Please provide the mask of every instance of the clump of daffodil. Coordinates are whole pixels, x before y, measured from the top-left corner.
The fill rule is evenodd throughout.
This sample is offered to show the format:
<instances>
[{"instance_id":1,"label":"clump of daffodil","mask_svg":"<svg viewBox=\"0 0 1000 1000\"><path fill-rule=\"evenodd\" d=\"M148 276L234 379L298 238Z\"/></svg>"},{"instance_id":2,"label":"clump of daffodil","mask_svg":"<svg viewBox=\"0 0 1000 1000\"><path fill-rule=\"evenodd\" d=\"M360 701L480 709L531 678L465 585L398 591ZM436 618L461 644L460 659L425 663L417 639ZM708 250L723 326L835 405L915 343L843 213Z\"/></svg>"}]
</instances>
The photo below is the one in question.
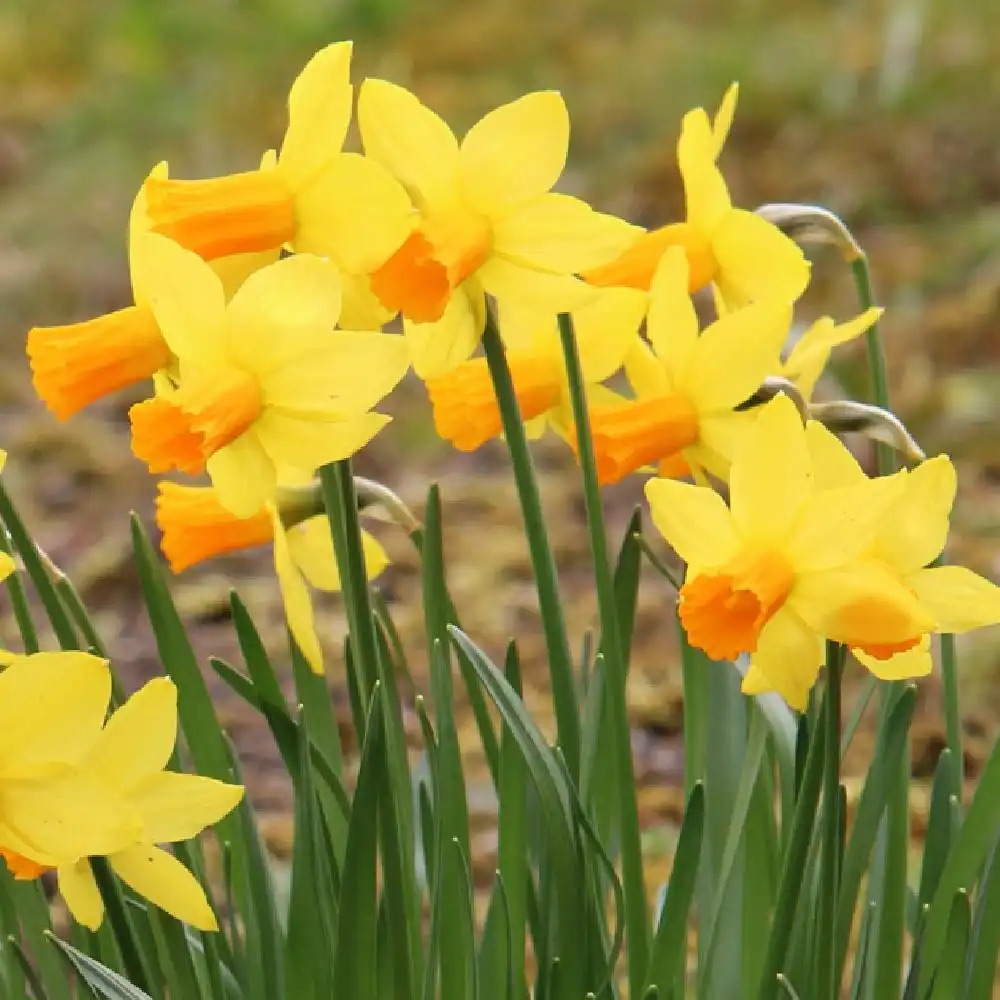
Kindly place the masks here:
<instances>
[{"instance_id":1,"label":"clump of daffodil","mask_svg":"<svg viewBox=\"0 0 1000 1000\"><path fill-rule=\"evenodd\" d=\"M349 80L352 46L349 41L329 45L312 56L293 84L288 98L289 122L278 156L266 155L260 169L206 180L178 180L152 176L144 186L153 230L169 237L208 260L246 252L275 251L282 247L332 258L346 276L361 276L381 264L406 238L410 225L411 206L404 190L380 164L358 154L341 152L352 113L353 89ZM360 310L351 316L351 324L378 325L381 319L369 317L380 312L359 278L350 281L349 301Z\"/></svg>"},{"instance_id":2,"label":"clump of daffodil","mask_svg":"<svg viewBox=\"0 0 1000 1000\"><path fill-rule=\"evenodd\" d=\"M912 637L934 628L934 616L889 567L865 556L906 487L905 474L821 490L800 415L789 398L780 395L764 406L734 458L730 473L730 506L712 489L666 479L652 480L645 485L654 525L688 565L680 593L679 616L690 642L717 660L751 654L751 668L743 690L759 690L761 677L794 708L802 709L822 662L823 637L880 655L893 648L906 648Z\"/></svg>"},{"instance_id":3,"label":"clump of daffodil","mask_svg":"<svg viewBox=\"0 0 1000 1000\"><path fill-rule=\"evenodd\" d=\"M31 328L27 338L27 351L36 392L50 410L62 421L104 396L172 369L176 361L161 331L148 299L151 263L143 253L145 243L137 237L151 228L144 189L140 189L132 208L129 224L129 267L134 304L86 321L67 325ZM212 266L223 282L228 298L251 272L278 258L276 252L261 254L236 254L213 261ZM150 178L166 178L167 163L160 163L150 173Z\"/></svg>"},{"instance_id":4,"label":"clump of daffodil","mask_svg":"<svg viewBox=\"0 0 1000 1000\"><path fill-rule=\"evenodd\" d=\"M688 262L682 250L673 246L662 256L650 292L647 331L650 347L636 338L625 359L625 370L637 399L590 407L594 449L600 483L612 483L650 463L659 463L661 474L672 475L704 470L725 478L736 442L757 417L753 412L737 412L733 409L753 393L765 377L777 369L792 310L785 300L761 300L725 315L700 333L698 319L688 291Z\"/></svg>"},{"instance_id":5,"label":"clump of daffodil","mask_svg":"<svg viewBox=\"0 0 1000 1000\"><path fill-rule=\"evenodd\" d=\"M924 462L904 476L904 489L878 524L875 534L862 554L865 562L889 574L913 594L932 622L923 631L915 628L909 635L885 644L852 645L852 649L857 659L881 680L896 680L931 673L930 633L961 633L1000 622L1000 587L962 566L930 566L942 553L947 538L950 516L958 481L953 464L944 454ZM870 481L849 451L825 426L811 420L805 430L818 490L836 490L862 486Z\"/></svg>"},{"instance_id":6,"label":"clump of daffodil","mask_svg":"<svg viewBox=\"0 0 1000 1000\"><path fill-rule=\"evenodd\" d=\"M215 490L208 487L185 486L169 482L160 482L156 504L156 519L162 533L161 547L173 571L178 573L202 561L224 553L273 543L275 567L289 629L311 668L318 674L324 671L322 650L317 634L309 587L328 592L338 592L342 589L326 516L307 516L302 520L292 491L281 492L249 518L236 518L220 503ZM388 564L388 557L376 538L362 530L362 542L367 577L373 580Z\"/></svg>"},{"instance_id":7,"label":"clump of daffodil","mask_svg":"<svg viewBox=\"0 0 1000 1000\"><path fill-rule=\"evenodd\" d=\"M109 788L80 766L104 725L111 692L111 677L107 661L83 652L43 653L21 656L4 654L0 678L0 854L16 877L32 878L46 868L70 862L84 855L110 853L134 841L140 829L139 816L117 789Z\"/></svg>"},{"instance_id":8,"label":"clump of daffodil","mask_svg":"<svg viewBox=\"0 0 1000 1000\"><path fill-rule=\"evenodd\" d=\"M735 83L727 92L713 121L701 107L685 114L676 152L685 193L686 219L643 234L615 260L584 273L587 281L597 285L621 285L641 289L649 289L659 261L668 248L680 246L688 258L690 292L712 285L727 307L734 308L759 299L780 299L792 302L801 295L809 281L809 265L797 244L774 225L754 213L733 207L725 181L716 163L728 135L736 106L737 90Z\"/></svg>"},{"instance_id":9,"label":"clump of daffodil","mask_svg":"<svg viewBox=\"0 0 1000 1000\"><path fill-rule=\"evenodd\" d=\"M224 506L237 516L253 516L276 491L278 464L311 469L350 456L373 437L391 418L369 411L399 382L408 365L403 338L380 333L335 330L342 304L337 270L329 261L303 253L266 266L251 276L227 304L221 281L200 258L162 236L145 233L143 251L151 263L147 292L152 312L178 364L179 384L130 408L133 452L155 473L175 469L194 475L206 468Z\"/></svg>"},{"instance_id":10,"label":"clump of daffodil","mask_svg":"<svg viewBox=\"0 0 1000 1000\"><path fill-rule=\"evenodd\" d=\"M589 289L572 275L612 259L634 240L638 230L621 220L595 212L581 200L550 191L566 167L570 124L564 100L557 92L535 92L489 113L459 142L446 123L404 88L372 78L360 87L358 117L366 154L389 169L408 191L418 214L412 229L387 260L371 273L371 290L388 310L402 313L416 373L425 379L442 374L471 356L484 328L485 293L502 303L518 303L554 313L574 309L587 301Z\"/></svg>"},{"instance_id":11,"label":"clump of daffodil","mask_svg":"<svg viewBox=\"0 0 1000 1000\"><path fill-rule=\"evenodd\" d=\"M822 317L805 330L796 340L781 367L780 374L796 385L805 400L810 399L816 384L825 369L834 348L855 339L871 328L880 318L884 310L874 307L845 322L838 324L829 316Z\"/></svg>"},{"instance_id":12,"label":"clump of daffodil","mask_svg":"<svg viewBox=\"0 0 1000 1000\"><path fill-rule=\"evenodd\" d=\"M177 725L177 690L169 678L158 678L149 682L114 712L88 751L80 767L93 783L123 797L139 818L140 826L129 843L113 851L89 851L72 862L57 865L58 886L74 919L95 931L103 919L103 904L87 855L105 854L112 870L136 892L175 917L203 931L217 930L217 921L200 884L181 862L158 845L191 839L231 811L243 797L243 787L200 776L164 770L175 746Z\"/></svg>"},{"instance_id":13,"label":"clump of daffodil","mask_svg":"<svg viewBox=\"0 0 1000 1000\"><path fill-rule=\"evenodd\" d=\"M498 319L515 393L528 438L539 438L550 425L565 437L571 424L571 408L563 352L555 315L508 304L501 309ZM606 289L591 302L572 313L580 363L591 401L599 400L603 382L619 370L637 334L646 306L643 294L629 289ZM500 414L485 358L466 360L447 373L427 380L437 433L460 450L474 450L502 431Z\"/></svg>"}]
</instances>

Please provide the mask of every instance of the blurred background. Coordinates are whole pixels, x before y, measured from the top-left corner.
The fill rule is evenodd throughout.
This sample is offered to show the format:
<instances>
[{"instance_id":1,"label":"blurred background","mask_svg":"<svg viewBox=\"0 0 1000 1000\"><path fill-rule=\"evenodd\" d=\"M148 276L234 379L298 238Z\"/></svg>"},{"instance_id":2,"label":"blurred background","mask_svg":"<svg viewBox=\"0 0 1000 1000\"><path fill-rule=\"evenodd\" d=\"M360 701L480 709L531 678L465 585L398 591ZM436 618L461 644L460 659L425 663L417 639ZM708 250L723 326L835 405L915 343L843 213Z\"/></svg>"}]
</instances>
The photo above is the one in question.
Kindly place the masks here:
<instances>
[{"instance_id":1,"label":"blurred background","mask_svg":"<svg viewBox=\"0 0 1000 1000\"><path fill-rule=\"evenodd\" d=\"M561 187L647 226L671 220L683 204L673 155L680 117L692 105L714 109L729 82L740 80L740 106L722 162L737 205L799 200L823 204L843 216L871 257L896 408L929 453L948 450L961 472L951 556L996 579L1000 576L1000 133L1000 6L991 0L701 0L246 0L0 0L0 444L11 453L4 477L41 545L76 581L131 685L159 670L129 563L128 510L135 509L152 533L153 482L129 452L126 413L135 396L102 403L62 426L35 401L22 345L29 326L73 322L131 303L123 236L131 200L152 163L169 158L172 176L196 177L252 168L284 132L286 90L313 50L342 37L356 40L354 80L381 75L411 88L461 132L486 111L533 88L560 88L573 121L571 162ZM526 700L544 723L548 711L536 606L515 497L500 443L465 457L435 439L422 387L408 381L387 404L398 420L357 460L358 470L392 486L419 514L429 482L443 484L450 580L466 629L495 654L509 635L519 636L529 672ZM668 585L651 573L644 581L630 691L641 807L652 849L668 840L680 803L680 686ZM229 587L238 585L276 650L286 640L268 551L229 557L178 578L175 593L201 653L237 660L227 604ZM580 493L570 457L558 442L542 442L537 455L576 641L594 621L594 605ZM289 843L288 791L266 734L220 692L222 711L244 756L251 788L277 854ZM972 774L1000 719L1000 628L963 641L963 697ZM422 654L416 562L399 528L374 525L396 562L380 581L419 666ZM815 282L801 308L803 319L827 311L842 319L856 312L849 274L831 250L814 257ZM913 770L927 774L943 742L934 678L922 683ZM823 394L864 396L866 386L861 344L842 348ZM344 629L333 597L328 608L331 689L347 715L336 629ZM610 522L618 536L641 492L637 480L608 492ZM490 803L484 796L479 861L492 873ZM471 769L477 766L472 727L462 724ZM3 606L3 637L13 645L15 631Z\"/></svg>"}]
</instances>

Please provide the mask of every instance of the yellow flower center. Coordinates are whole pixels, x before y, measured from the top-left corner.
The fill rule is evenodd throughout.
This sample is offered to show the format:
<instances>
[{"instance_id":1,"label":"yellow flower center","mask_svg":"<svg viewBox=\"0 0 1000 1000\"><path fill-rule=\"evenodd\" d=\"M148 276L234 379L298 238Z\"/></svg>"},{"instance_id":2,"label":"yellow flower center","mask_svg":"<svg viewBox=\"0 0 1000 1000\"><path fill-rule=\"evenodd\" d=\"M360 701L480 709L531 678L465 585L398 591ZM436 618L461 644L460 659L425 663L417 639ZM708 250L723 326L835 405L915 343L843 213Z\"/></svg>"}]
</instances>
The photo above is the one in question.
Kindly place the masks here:
<instances>
[{"instance_id":1,"label":"yellow flower center","mask_svg":"<svg viewBox=\"0 0 1000 1000\"><path fill-rule=\"evenodd\" d=\"M590 412L593 443L600 484L614 483L648 463L672 459L679 452L697 441L699 433L698 413L685 396L670 394L592 408Z\"/></svg>"},{"instance_id":2,"label":"yellow flower center","mask_svg":"<svg viewBox=\"0 0 1000 1000\"><path fill-rule=\"evenodd\" d=\"M154 373L170 364L172 357L151 310L145 306L132 306L84 322L63 326L33 328L28 334L27 350L36 390L49 409L64 420L99 398L139 381L150 378Z\"/></svg>"},{"instance_id":3,"label":"yellow flower center","mask_svg":"<svg viewBox=\"0 0 1000 1000\"><path fill-rule=\"evenodd\" d=\"M446 211L429 214L388 260L370 275L372 292L388 310L401 313L414 322L433 322L441 318L454 289L484 264L492 251L493 237L491 225L486 218L461 207L455 207Z\"/></svg>"},{"instance_id":4,"label":"yellow flower center","mask_svg":"<svg viewBox=\"0 0 1000 1000\"><path fill-rule=\"evenodd\" d=\"M259 170L202 180L177 180L151 176L143 184L152 231L167 236L207 260L244 252L255 252L278 248L293 240L297 229L294 202L288 187L277 170Z\"/></svg>"},{"instance_id":5,"label":"yellow flower center","mask_svg":"<svg viewBox=\"0 0 1000 1000\"><path fill-rule=\"evenodd\" d=\"M714 659L733 659L741 653L751 653L755 651L759 635L764 626L785 601L794 583L794 570L781 552L765 548L750 548L742 552L716 572L699 574L682 586L680 593L679 616L691 644L703 650Z\"/></svg>"},{"instance_id":6,"label":"yellow flower center","mask_svg":"<svg viewBox=\"0 0 1000 1000\"><path fill-rule=\"evenodd\" d=\"M184 486L169 482L160 482L156 504L156 521L162 533L161 548L173 572L177 573L202 561L224 553L266 544L273 540L273 521L265 509L248 518L236 518L219 503L215 492L212 488Z\"/></svg>"},{"instance_id":7,"label":"yellow flower center","mask_svg":"<svg viewBox=\"0 0 1000 1000\"><path fill-rule=\"evenodd\" d=\"M502 423L486 361L480 358L464 362L445 375L427 380L426 384L433 408L435 428L438 434L460 450L472 451L502 431ZM509 353L507 358L522 419L527 420L545 413L559 402L562 394L563 376L561 365L550 355L526 351Z\"/></svg>"},{"instance_id":8,"label":"yellow flower center","mask_svg":"<svg viewBox=\"0 0 1000 1000\"><path fill-rule=\"evenodd\" d=\"M689 269L689 292L694 292L706 286L715 278L718 268L710 243L700 230L688 223L674 223L643 234L615 260L584 273L583 278L590 284L603 287L619 286L648 291L660 260L669 247L680 246L684 249Z\"/></svg>"},{"instance_id":9,"label":"yellow flower center","mask_svg":"<svg viewBox=\"0 0 1000 1000\"><path fill-rule=\"evenodd\" d=\"M137 457L146 462L151 472L156 473L175 469L192 475L202 471L208 458L241 436L261 414L263 406L260 386L250 374L234 367L186 376L184 383L174 392L135 404L129 411L132 428L132 448Z\"/></svg>"}]
</instances>

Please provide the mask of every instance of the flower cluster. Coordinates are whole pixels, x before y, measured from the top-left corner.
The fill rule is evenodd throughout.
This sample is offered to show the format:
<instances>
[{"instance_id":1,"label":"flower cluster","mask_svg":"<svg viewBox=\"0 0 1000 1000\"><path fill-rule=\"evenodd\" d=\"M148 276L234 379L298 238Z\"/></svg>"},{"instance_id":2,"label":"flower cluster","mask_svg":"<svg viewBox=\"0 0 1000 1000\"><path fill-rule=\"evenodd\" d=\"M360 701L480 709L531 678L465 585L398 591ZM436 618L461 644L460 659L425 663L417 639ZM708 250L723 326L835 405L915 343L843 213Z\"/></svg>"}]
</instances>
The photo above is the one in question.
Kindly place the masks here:
<instances>
[{"instance_id":1,"label":"flower cluster","mask_svg":"<svg viewBox=\"0 0 1000 1000\"><path fill-rule=\"evenodd\" d=\"M207 931L218 927L214 913L197 879L174 856L157 845L190 839L231 811L243 797L243 787L164 769L174 750L177 726L176 689L171 681L162 677L151 681L107 717L112 685L108 661L80 651L19 656L4 653L0 682L0 855L16 878L32 879L51 869L56 872L61 893L76 920L95 930L102 922L104 907L90 858L105 856L113 871L134 890L178 918Z\"/></svg>"},{"instance_id":2,"label":"flower cluster","mask_svg":"<svg viewBox=\"0 0 1000 1000\"><path fill-rule=\"evenodd\" d=\"M834 347L869 330L881 313L872 308L839 324L827 316L793 339L792 309L810 281L810 266L796 242L766 214L734 207L718 162L734 117L738 90L730 87L714 117L699 107L684 116L676 149L686 218L646 231L553 190L565 168L569 139L568 109L556 91L535 92L487 113L462 139L414 94L385 80L364 80L355 103L364 154L342 151L354 108L349 42L317 52L291 87L284 141L246 173L201 180L173 179L164 163L152 169L133 205L128 246L135 305L84 323L30 331L28 349L38 393L62 419L107 393L134 383L152 384L150 397L130 408L133 451L154 472L207 473L211 487L161 483L157 511L166 556L175 572L230 549L272 542L290 630L315 671L324 668L307 586L336 591L339 581L326 528L294 496L321 465L352 456L390 421L375 409L411 367L427 388L437 432L461 450L473 450L503 431L488 360L475 356L485 329L496 322L517 403L530 438L551 428L576 448L568 381L556 316L571 315L586 392L599 482L608 485L636 472L654 476L645 487L656 527L689 564L678 610L690 641L716 658L751 655L746 691L775 690L800 708L819 668L823 639L845 643L879 677L917 676L930 668L928 636L1000 621L1000 590L965 569L927 566L942 553L955 486L954 469L944 456L884 478L869 480L834 436L808 414L810 397ZM769 379L794 395L750 406ZM369 576L386 565L382 548L366 538ZM712 483L729 487L728 508Z\"/></svg>"}]
</instances>

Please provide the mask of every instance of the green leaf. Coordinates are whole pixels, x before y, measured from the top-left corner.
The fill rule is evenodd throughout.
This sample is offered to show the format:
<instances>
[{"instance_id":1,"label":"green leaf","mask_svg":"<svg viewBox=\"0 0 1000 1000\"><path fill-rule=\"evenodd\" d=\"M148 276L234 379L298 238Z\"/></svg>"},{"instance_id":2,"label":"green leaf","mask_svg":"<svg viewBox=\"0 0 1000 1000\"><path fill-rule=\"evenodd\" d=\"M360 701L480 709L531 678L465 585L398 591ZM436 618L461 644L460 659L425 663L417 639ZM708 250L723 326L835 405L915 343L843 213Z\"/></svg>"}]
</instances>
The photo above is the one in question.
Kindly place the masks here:
<instances>
[{"instance_id":1,"label":"green leaf","mask_svg":"<svg viewBox=\"0 0 1000 1000\"><path fill-rule=\"evenodd\" d=\"M546 854L556 898L556 908L552 911L557 930L557 956L561 961L557 992L551 995L555 999L579 1000L584 991L583 968L575 959L585 932L585 899L578 872L578 847L570 798L572 792L560 766L514 691L501 673L464 633L452 626L449 630L453 639L469 656L481 681L492 699L521 751L541 808L548 848Z\"/></svg>"},{"instance_id":2,"label":"green leaf","mask_svg":"<svg viewBox=\"0 0 1000 1000\"><path fill-rule=\"evenodd\" d=\"M846 958L858 896L893 785L899 780L901 766L908 743L909 729L916 703L916 690L911 684L893 705L884 724L879 728L875 750L856 810L840 873L840 891L837 905L835 969L842 969Z\"/></svg>"},{"instance_id":3,"label":"green leaf","mask_svg":"<svg viewBox=\"0 0 1000 1000\"><path fill-rule=\"evenodd\" d=\"M947 926L944 952L936 971L930 1000L954 1000L958 997L965 968L971 921L969 898L967 892L961 891L955 894Z\"/></svg>"},{"instance_id":4,"label":"green leaf","mask_svg":"<svg viewBox=\"0 0 1000 1000\"><path fill-rule=\"evenodd\" d=\"M921 906L929 905L935 894L950 851L956 828L952 821L953 781L953 770L950 750L946 748L939 755L933 778L923 852L918 897Z\"/></svg>"},{"instance_id":5,"label":"green leaf","mask_svg":"<svg viewBox=\"0 0 1000 1000\"><path fill-rule=\"evenodd\" d=\"M139 989L117 973L52 934L48 934L49 939L54 943L65 957L68 963L82 978L92 990L105 1000L152 1000L149 994Z\"/></svg>"},{"instance_id":6,"label":"green leaf","mask_svg":"<svg viewBox=\"0 0 1000 1000\"><path fill-rule=\"evenodd\" d=\"M333 958L333 971L338 995L356 1000L376 1000L377 904L376 861L380 786L384 780L384 759L382 749L381 698L372 697L350 822L338 912L351 917L338 920L336 942Z\"/></svg>"},{"instance_id":7,"label":"green leaf","mask_svg":"<svg viewBox=\"0 0 1000 1000\"><path fill-rule=\"evenodd\" d=\"M62 959L46 945L46 937L52 930L48 904L44 896L40 881L20 881L13 879L4 865L0 863L0 913L5 935L16 937L32 954L36 969L50 1000L69 1000L71 993L66 979Z\"/></svg>"},{"instance_id":8,"label":"green leaf","mask_svg":"<svg viewBox=\"0 0 1000 1000\"><path fill-rule=\"evenodd\" d=\"M482 1000L515 1000L513 969L513 955L515 944L512 939L508 903L503 878L498 870L495 878L483 930L478 956L478 981ZM523 952L523 938L516 945Z\"/></svg>"},{"instance_id":9,"label":"green leaf","mask_svg":"<svg viewBox=\"0 0 1000 1000\"><path fill-rule=\"evenodd\" d=\"M646 991L656 987L665 997L682 970L687 949L687 922L696 882L701 851L704 840L704 787L699 781L693 787L687 801L673 862L671 874L652 945L649 967L646 974Z\"/></svg>"},{"instance_id":10,"label":"green leaf","mask_svg":"<svg viewBox=\"0 0 1000 1000\"><path fill-rule=\"evenodd\" d=\"M993 994L997 970L997 961L1000 954L1000 839L995 843L987 868L980 886L976 903L970 952L968 957L965 979L961 996L965 1000L990 1000Z\"/></svg>"}]
</instances>

